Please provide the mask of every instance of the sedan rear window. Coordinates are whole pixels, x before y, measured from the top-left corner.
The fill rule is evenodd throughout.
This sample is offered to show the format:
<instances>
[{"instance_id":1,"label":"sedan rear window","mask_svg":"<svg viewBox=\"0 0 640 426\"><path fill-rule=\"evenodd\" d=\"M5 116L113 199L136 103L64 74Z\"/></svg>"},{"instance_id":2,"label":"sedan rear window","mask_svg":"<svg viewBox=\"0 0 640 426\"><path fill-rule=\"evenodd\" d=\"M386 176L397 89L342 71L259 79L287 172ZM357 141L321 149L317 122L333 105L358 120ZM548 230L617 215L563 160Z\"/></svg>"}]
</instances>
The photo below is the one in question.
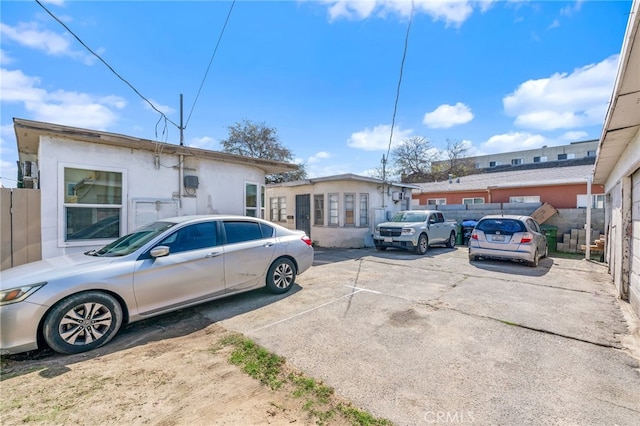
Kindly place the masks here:
<instances>
[{"instance_id":1,"label":"sedan rear window","mask_svg":"<svg viewBox=\"0 0 640 426\"><path fill-rule=\"evenodd\" d=\"M477 224L476 229L483 231L486 234L500 234L511 235L515 233L522 232L526 232L526 229L524 225L521 221L513 219L486 219L482 220Z\"/></svg>"},{"instance_id":2,"label":"sedan rear window","mask_svg":"<svg viewBox=\"0 0 640 426\"><path fill-rule=\"evenodd\" d=\"M237 243L247 241L258 240L263 238L262 231L259 223L246 221L225 221L224 226L227 244Z\"/></svg>"}]
</instances>

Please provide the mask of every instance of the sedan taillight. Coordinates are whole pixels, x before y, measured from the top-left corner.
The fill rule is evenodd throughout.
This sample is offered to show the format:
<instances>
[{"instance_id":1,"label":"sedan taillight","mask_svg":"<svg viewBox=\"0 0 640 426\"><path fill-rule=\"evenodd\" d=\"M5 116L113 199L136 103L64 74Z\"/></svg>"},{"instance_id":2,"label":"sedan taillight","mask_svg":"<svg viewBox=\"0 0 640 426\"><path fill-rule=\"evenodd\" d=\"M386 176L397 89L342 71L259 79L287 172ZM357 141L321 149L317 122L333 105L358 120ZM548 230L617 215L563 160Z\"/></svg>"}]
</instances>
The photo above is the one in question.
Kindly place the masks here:
<instances>
[{"instance_id":1,"label":"sedan taillight","mask_svg":"<svg viewBox=\"0 0 640 426\"><path fill-rule=\"evenodd\" d=\"M302 241L306 243L308 246L312 246L312 240L306 235L305 234L302 238L301 237Z\"/></svg>"},{"instance_id":2,"label":"sedan taillight","mask_svg":"<svg viewBox=\"0 0 640 426\"><path fill-rule=\"evenodd\" d=\"M472 232L471 237L471 239L478 240L478 236L476 232L474 232L476 231Z\"/></svg>"},{"instance_id":3,"label":"sedan taillight","mask_svg":"<svg viewBox=\"0 0 640 426\"><path fill-rule=\"evenodd\" d=\"M526 233L524 234L523 234L520 242L521 244L524 243L530 243L533 239L533 235L530 233Z\"/></svg>"}]
</instances>

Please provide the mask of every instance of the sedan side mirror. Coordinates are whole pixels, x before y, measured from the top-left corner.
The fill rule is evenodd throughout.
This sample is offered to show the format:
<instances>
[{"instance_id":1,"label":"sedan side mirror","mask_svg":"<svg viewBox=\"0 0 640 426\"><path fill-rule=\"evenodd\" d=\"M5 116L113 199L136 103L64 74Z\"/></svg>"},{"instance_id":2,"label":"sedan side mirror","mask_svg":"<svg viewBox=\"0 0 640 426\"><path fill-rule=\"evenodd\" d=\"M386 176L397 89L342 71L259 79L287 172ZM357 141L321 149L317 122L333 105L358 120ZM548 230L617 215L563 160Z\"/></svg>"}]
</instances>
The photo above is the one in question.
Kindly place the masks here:
<instances>
[{"instance_id":1,"label":"sedan side mirror","mask_svg":"<svg viewBox=\"0 0 640 426\"><path fill-rule=\"evenodd\" d=\"M170 248L167 246L158 246L153 248L150 252L150 256L154 258L167 256L170 252Z\"/></svg>"}]
</instances>

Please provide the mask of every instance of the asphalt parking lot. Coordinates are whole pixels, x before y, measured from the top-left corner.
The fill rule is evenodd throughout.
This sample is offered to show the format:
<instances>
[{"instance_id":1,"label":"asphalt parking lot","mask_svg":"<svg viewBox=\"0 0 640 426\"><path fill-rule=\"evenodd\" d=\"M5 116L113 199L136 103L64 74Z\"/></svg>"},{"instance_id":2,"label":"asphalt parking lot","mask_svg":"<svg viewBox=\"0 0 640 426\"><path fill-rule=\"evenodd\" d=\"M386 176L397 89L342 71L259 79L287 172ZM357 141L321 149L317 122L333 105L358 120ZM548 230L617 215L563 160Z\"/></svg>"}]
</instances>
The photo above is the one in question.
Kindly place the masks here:
<instances>
[{"instance_id":1,"label":"asphalt parking lot","mask_svg":"<svg viewBox=\"0 0 640 426\"><path fill-rule=\"evenodd\" d=\"M635 323L617 300L605 265L577 259L547 258L536 268L503 261L468 262L466 248L431 248L424 257L398 250L317 250L314 267L297 278L297 286L284 296L273 296L261 290L194 308L199 314L231 330L242 332L311 376L324 380L340 394L377 416L384 417L399 425L438 424L598 424L637 425L640 417L640 366L637 355L640 342Z\"/></svg>"}]
</instances>

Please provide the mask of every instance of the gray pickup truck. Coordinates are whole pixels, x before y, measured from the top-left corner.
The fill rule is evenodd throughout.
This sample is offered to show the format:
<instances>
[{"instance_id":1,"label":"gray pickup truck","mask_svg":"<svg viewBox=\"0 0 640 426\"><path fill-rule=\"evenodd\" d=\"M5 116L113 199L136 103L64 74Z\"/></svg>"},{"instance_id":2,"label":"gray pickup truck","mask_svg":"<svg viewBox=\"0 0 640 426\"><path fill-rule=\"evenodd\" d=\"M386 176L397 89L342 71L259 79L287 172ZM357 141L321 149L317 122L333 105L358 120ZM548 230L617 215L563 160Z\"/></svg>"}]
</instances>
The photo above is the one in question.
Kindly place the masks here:
<instances>
[{"instance_id":1,"label":"gray pickup truck","mask_svg":"<svg viewBox=\"0 0 640 426\"><path fill-rule=\"evenodd\" d=\"M393 247L414 250L419 254L425 254L430 245L443 244L450 248L455 247L456 234L458 227L456 221L447 221L442 212L426 210L415 210L413 211L401 211L395 214L389 222L385 222L376 226L373 237L374 243L377 249L382 251L389 247Z\"/></svg>"}]
</instances>

